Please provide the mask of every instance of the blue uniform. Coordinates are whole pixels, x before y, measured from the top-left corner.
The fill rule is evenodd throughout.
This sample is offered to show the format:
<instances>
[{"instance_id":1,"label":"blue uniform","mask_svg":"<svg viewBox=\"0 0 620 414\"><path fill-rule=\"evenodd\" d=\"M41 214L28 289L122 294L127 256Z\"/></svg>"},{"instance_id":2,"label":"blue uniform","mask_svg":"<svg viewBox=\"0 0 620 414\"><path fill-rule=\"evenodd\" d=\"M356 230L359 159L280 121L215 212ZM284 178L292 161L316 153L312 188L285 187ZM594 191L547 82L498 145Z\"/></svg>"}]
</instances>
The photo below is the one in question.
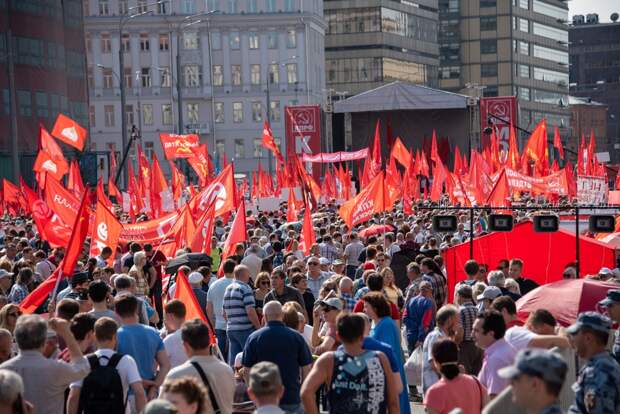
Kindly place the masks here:
<instances>
[{"instance_id":1,"label":"blue uniform","mask_svg":"<svg viewBox=\"0 0 620 414\"><path fill-rule=\"evenodd\" d=\"M620 365L606 352L602 352L592 357L581 370L577 382L572 386L575 393L575 401L568 410L569 414L586 413L590 414L615 413L620 413Z\"/></svg>"}]
</instances>

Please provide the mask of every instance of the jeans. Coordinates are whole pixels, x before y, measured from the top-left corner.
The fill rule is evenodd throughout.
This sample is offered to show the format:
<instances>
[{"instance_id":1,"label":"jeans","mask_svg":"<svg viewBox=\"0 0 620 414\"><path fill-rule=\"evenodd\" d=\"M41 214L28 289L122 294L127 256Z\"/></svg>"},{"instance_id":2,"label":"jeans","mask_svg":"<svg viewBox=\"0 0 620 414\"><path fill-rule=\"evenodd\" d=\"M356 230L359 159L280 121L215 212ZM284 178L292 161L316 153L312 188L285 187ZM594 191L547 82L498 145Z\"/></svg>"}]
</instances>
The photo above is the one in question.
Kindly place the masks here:
<instances>
[{"instance_id":1,"label":"jeans","mask_svg":"<svg viewBox=\"0 0 620 414\"><path fill-rule=\"evenodd\" d=\"M234 366L235 357L239 353L243 352L246 343L248 338L255 329L251 328L246 330L227 330L228 342L228 362L231 367Z\"/></svg>"},{"instance_id":2,"label":"jeans","mask_svg":"<svg viewBox=\"0 0 620 414\"><path fill-rule=\"evenodd\" d=\"M227 333L225 329L215 329L215 333L217 341L218 346L223 357L228 358L228 340Z\"/></svg>"},{"instance_id":3,"label":"jeans","mask_svg":"<svg viewBox=\"0 0 620 414\"><path fill-rule=\"evenodd\" d=\"M284 411L287 414L304 414L304 409L302 405L303 404L280 404L280 409Z\"/></svg>"}]
</instances>

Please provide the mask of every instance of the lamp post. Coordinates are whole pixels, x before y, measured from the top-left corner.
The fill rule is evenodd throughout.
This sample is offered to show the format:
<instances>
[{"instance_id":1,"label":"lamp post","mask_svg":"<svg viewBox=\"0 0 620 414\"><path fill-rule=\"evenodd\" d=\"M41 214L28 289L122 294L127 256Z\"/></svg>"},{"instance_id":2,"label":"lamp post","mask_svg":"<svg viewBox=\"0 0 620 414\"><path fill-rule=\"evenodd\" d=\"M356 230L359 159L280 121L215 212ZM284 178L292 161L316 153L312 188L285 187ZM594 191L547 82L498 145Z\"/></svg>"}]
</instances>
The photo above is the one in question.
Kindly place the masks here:
<instances>
[{"instance_id":1,"label":"lamp post","mask_svg":"<svg viewBox=\"0 0 620 414\"><path fill-rule=\"evenodd\" d=\"M137 17L138 17L152 13L148 10L144 10L137 13L133 13L120 18L118 29L119 37L119 84L121 99L121 113L122 145L126 150L130 143L127 136L127 123L125 111L126 101L126 95L124 75L124 51L122 45L122 34L123 28L128 22ZM168 3L168 0L161 0L159 1L131 7L127 10L131 12L137 9L143 9L152 6ZM124 168L126 157L124 157L120 165L115 178L115 183L118 187L119 178ZM125 172L124 177L125 185L127 182L127 172Z\"/></svg>"}]
</instances>

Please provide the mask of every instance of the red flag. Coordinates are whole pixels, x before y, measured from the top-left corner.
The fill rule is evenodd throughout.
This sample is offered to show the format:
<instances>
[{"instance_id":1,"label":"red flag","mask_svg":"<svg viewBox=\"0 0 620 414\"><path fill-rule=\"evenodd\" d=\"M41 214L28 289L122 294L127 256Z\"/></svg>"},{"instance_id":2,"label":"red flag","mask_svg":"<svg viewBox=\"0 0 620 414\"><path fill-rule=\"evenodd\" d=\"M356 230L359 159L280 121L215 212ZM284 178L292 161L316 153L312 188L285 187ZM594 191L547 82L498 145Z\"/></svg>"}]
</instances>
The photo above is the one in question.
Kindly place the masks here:
<instances>
[{"instance_id":1,"label":"red flag","mask_svg":"<svg viewBox=\"0 0 620 414\"><path fill-rule=\"evenodd\" d=\"M371 157L371 162L368 179L371 180L381 171L382 166L382 162L380 136L380 121L377 119Z\"/></svg>"},{"instance_id":2,"label":"red flag","mask_svg":"<svg viewBox=\"0 0 620 414\"><path fill-rule=\"evenodd\" d=\"M74 222L80 206L80 199L75 196L69 191L58 181L50 177L46 181L46 186L44 190L44 198L47 204L67 225L71 226Z\"/></svg>"},{"instance_id":3,"label":"red flag","mask_svg":"<svg viewBox=\"0 0 620 414\"><path fill-rule=\"evenodd\" d=\"M95 214L95 218L92 226L90 250L89 254L90 258L99 255L104 247L110 247L114 253L115 252L117 247L122 227L114 214L99 200L97 203ZM114 259L114 254L108 259L108 265L112 266Z\"/></svg>"},{"instance_id":4,"label":"red flag","mask_svg":"<svg viewBox=\"0 0 620 414\"><path fill-rule=\"evenodd\" d=\"M80 195L84 193L85 187L81 176L80 169L78 162L75 159L71 161L68 179L67 188L75 194Z\"/></svg>"},{"instance_id":5,"label":"red flag","mask_svg":"<svg viewBox=\"0 0 620 414\"><path fill-rule=\"evenodd\" d=\"M508 153L507 162L508 167L516 171L519 167L519 158L520 160L519 154L518 145L516 137L516 133L513 125L511 123L510 127L509 140L509 149Z\"/></svg>"},{"instance_id":6,"label":"red flag","mask_svg":"<svg viewBox=\"0 0 620 414\"><path fill-rule=\"evenodd\" d=\"M216 210L215 215L220 216L234 209L236 201L236 185L234 179L233 165L230 164L204 189L195 197L189 203L192 214L196 215L205 210L214 200L216 204Z\"/></svg>"},{"instance_id":7,"label":"red flag","mask_svg":"<svg viewBox=\"0 0 620 414\"><path fill-rule=\"evenodd\" d=\"M307 202L306 205L303 220L302 228L300 236L300 242L298 248L303 252L304 256L308 256L312 247L316 242L315 234L311 217L311 211Z\"/></svg>"},{"instance_id":8,"label":"red flag","mask_svg":"<svg viewBox=\"0 0 620 414\"><path fill-rule=\"evenodd\" d=\"M431 200L436 202L440 200L443 188L443 184L446 180L448 172L446 170L440 158L437 158L436 164L434 168L433 179L430 196Z\"/></svg>"},{"instance_id":9,"label":"red flag","mask_svg":"<svg viewBox=\"0 0 620 414\"><path fill-rule=\"evenodd\" d=\"M583 134L582 134L581 138L581 142L578 153L577 171L578 175L582 175L586 173L587 148L585 142L585 138Z\"/></svg>"},{"instance_id":10,"label":"red flag","mask_svg":"<svg viewBox=\"0 0 620 414\"><path fill-rule=\"evenodd\" d=\"M271 128L268 120L265 120L262 135L262 146L268 149L272 152L274 156L280 163L284 163L283 157L278 147L275 142Z\"/></svg>"},{"instance_id":11,"label":"red flag","mask_svg":"<svg viewBox=\"0 0 620 414\"><path fill-rule=\"evenodd\" d=\"M113 143L110 148L110 153L109 158L110 156L109 164L110 162L109 169L109 176L111 180L115 175L117 170L117 166L116 153Z\"/></svg>"},{"instance_id":12,"label":"red flag","mask_svg":"<svg viewBox=\"0 0 620 414\"><path fill-rule=\"evenodd\" d=\"M3 200L4 202L9 203L20 204L21 193L19 187L7 180L3 178L3 190L2 188Z\"/></svg>"},{"instance_id":13,"label":"red flag","mask_svg":"<svg viewBox=\"0 0 620 414\"><path fill-rule=\"evenodd\" d=\"M524 166L528 160L534 160L535 170L541 176L547 175L549 162L547 138L547 131L546 120L543 118L532 133L522 154Z\"/></svg>"},{"instance_id":14,"label":"red flag","mask_svg":"<svg viewBox=\"0 0 620 414\"><path fill-rule=\"evenodd\" d=\"M212 203L203 214L197 222L195 233L190 245L192 252L201 252L210 255L211 253L211 242L215 221L215 203Z\"/></svg>"},{"instance_id":15,"label":"red flag","mask_svg":"<svg viewBox=\"0 0 620 414\"><path fill-rule=\"evenodd\" d=\"M167 182L162 171L156 155L153 153L151 176L151 187L150 191L151 197L151 204L154 217L160 217L164 211L173 211L173 205L172 196L169 191Z\"/></svg>"},{"instance_id":16,"label":"red flag","mask_svg":"<svg viewBox=\"0 0 620 414\"><path fill-rule=\"evenodd\" d=\"M49 154L49 153L41 149L38 153L33 167L33 171L42 174L48 174L52 177L57 180L61 180L66 172L62 164L57 163Z\"/></svg>"},{"instance_id":17,"label":"red flag","mask_svg":"<svg viewBox=\"0 0 620 414\"><path fill-rule=\"evenodd\" d=\"M185 319L188 320L199 319L207 323L205 315L198 302L191 286L188 281L186 276L182 270L178 270L176 277L176 286L174 294L174 299L177 299L184 303L186 308L186 312ZM211 344L216 343L211 329L209 329Z\"/></svg>"},{"instance_id":18,"label":"red flag","mask_svg":"<svg viewBox=\"0 0 620 414\"><path fill-rule=\"evenodd\" d=\"M21 311L25 314L32 314L39 306L45 302L56 286L60 271L60 265L53 273L34 290L28 294L28 296L19 304Z\"/></svg>"},{"instance_id":19,"label":"red flag","mask_svg":"<svg viewBox=\"0 0 620 414\"><path fill-rule=\"evenodd\" d=\"M339 212L340 215L350 229L359 224L367 221L376 213L384 211L386 203L385 199L384 178L382 171L369 184L366 188L361 191L357 196L347 201L340 207Z\"/></svg>"},{"instance_id":20,"label":"red flag","mask_svg":"<svg viewBox=\"0 0 620 414\"><path fill-rule=\"evenodd\" d=\"M177 249L191 246L196 229L189 207L185 204L170 232L176 243Z\"/></svg>"},{"instance_id":21,"label":"red flag","mask_svg":"<svg viewBox=\"0 0 620 414\"><path fill-rule=\"evenodd\" d=\"M103 185L103 179L101 176L98 180L96 191L97 198L110 212L114 211L114 207L111 201L110 201L105 193Z\"/></svg>"},{"instance_id":22,"label":"red flag","mask_svg":"<svg viewBox=\"0 0 620 414\"><path fill-rule=\"evenodd\" d=\"M88 189L84 194L74 223L73 224L73 230L71 237L67 246L62 268L62 274L69 276L73 274L75 266L84 247L84 242L88 234L89 226L88 195Z\"/></svg>"},{"instance_id":23,"label":"red flag","mask_svg":"<svg viewBox=\"0 0 620 414\"><path fill-rule=\"evenodd\" d=\"M81 151L83 150L87 134L86 129L82 127L76 122L62 114L58 114L52 133L53 136Z\"/></svg>"},{"instance_id":24,"label":"red flag","mask_svg":"<svg viewBox=\"0 0 620 414\"><path fill-rule=\"evenodd\" d=\"M237 243L245 242L247 239L245 203L244 199L242 197L241 203L238 208L227 238L224 244L221 255L221 261L220 268L218 272L218 276L223 276L223 264L226 259L234 254Z\"/></svg>"},{"instance_id":25,"label":"red flag","mask_svg":"<svg viewBox=\"0 0 620 414\"><path fill-rule=\"evenodd\" d=\"M296 207L295 199L294 194L294 188L289 188L288 200L287 207L287 222L292 222L297 221L298 213Z\"/></svg>"},{"instance_id":26,"label":"red flag","mask_svg":"<svg viewBox=\"0 0 620 414\"><path fill-rule=\"evenodd\" d=\"M492 207L510 207L510 188L505 169L502 170L493 189L486 200L486 204Z\"/></svg>"},{"instance_id":27,"label":"red flag","mask_svg":"<svg viewBox=\"0 0 620 414\"><path fill-rule=\"evenodd\" d=\"M120 204L122 199L121 194L118 189L114 183L114 180L110 179L108 182L108 193L110 197L115 197L116 201Z\"/></svg>"},{"instance_id":28,"label":"red flag","mask_svg":"<svg viewBox=\"0 0 620 414\"><path fill-rule=\"evenodd\" d=\"M586 172L587 175L596 175L595 172L596 163L595 159L596 147L594 131L591 128L590 134L590 138L589 143L587 149Z\"/></svg>"},{"instance_id":29,"label":"red flag","mask_svg":"<svg viewBox=\"0 0 620 414\"><path fill-rule=\"evenodd\" d=\"M406 168L410 165L412 156L400 139L400 137L397 137L392 147L391 156L395 158L402 166Z\"/></svg>"},{"instance_id":30,"label":"red flag","mask_svg":"<svg viewBox=\"0 0 620 414\"><path fill-rule=\"evenodd\" d=\"M193 158L193 153L192 148L199 146L199 139L198 135L194 134L181 135L165 133L160 133L160 138L166 159L170 160L178 158Z\"/></svg>"},{"instance_id":31,"label":"red flag","mask_svg":"<svg viewBox=\"0 0 620 414\"><path fill-rule=\"evenodd\" d=\"M185 178L183 174L179 171L173 161L170 161L171 178L172 190L173 196L175 200L179 200L181 198L183 189L185 185Z\"/></svg>"},{"instance_id":32,"label":"red flag","mask_svg":"<svg viewBox=\"0 0 620 414\"><path fill-rule=\"evenodd\" d=\"M202 186L208 185L209 179L209 163L207 155L207 147L205 143L196 147L192 147L192 151L195 156L187 159L187 160L198 176L199 179Z\"/></svg>"},{"instance_id":33,"label":"red flag","mask_svg":"<svg viewBox=\"0 0 620 414\"><path fill-rule=\"evenodd\" d=\"M554 140L553 144L555 148L557 148L559 155L563 160L564 158L564 152L563 147L560 136L559 130L557 126L555 126L554 131Z\"/></svg>"},{"instance_id":34,"label":"red flag","mask_svg":"<svg viewBox=\"0 0 620 414\"><path fill-rule=\"evenodd\" d=\"M431 146L431 151L430 158L432 162L436 164L441 161L441 159L439 155L437 141L436 132L437 131L433 130Z\"/></svg>"}]
</instances>

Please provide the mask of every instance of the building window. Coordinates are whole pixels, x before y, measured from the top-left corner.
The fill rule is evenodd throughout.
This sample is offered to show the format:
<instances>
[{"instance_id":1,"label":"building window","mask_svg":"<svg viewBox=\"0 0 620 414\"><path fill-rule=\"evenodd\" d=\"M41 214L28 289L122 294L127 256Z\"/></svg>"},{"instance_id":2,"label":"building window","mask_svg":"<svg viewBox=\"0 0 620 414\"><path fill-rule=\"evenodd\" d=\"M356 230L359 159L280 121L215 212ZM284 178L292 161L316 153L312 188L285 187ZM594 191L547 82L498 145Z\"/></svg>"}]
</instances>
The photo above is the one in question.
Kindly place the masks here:
<instances>
[{"instance_id":1,"label":"building window","mask_svg":"<svg viewBox=\"0 0 620 414\"><path fill-rule=\"evenodd\" d=\"M169 35L167 34L160 34L159 37L159 50L162 51L168 51L169 49Z\"/></svg>"},{"instance_id":2,"label":"building window","mask_svg":"<svg viewBox=\"0 0 620 414\"><path fill-rule=\"evenodd\" d=\"M483 91L483 96L486 97L493 97L498 96L498 89L497 85L489 85L488 87L487 85Z\"/></svg>"},{"instance_id":3,"label":"building window","mask_svg":"<svg viewBox=\"0 0 620 414\"><path fill-rule=\"evenodd\" d=\"M530 101L530 88L523 87L519 87L518 90L518 95L519 99Z\"/></svg>"},{"instance_id":4,"label":"building window","mask_svg":"<svg viewBox=\"0 0 620 414\"><path fill-rule=\"evenodd\" d=\"M101 34L101 49L102 53L110 53L111 51L111 44L110 35L108 34Z\"/></svg>"},{"instance_id":5,"label":"building window","mask_svg":"<svg viewBox=\"0 0 620 414\"><path fill-rule=\"evenodd\" d=\"M213 50L221 50L222 46L222 40L221 33L219 32L212 32L211 34L210 32L211 40L211 46Z\"/></svg>"},{"instance_id":6,"label":"building window","mask_svg":"<svg viewBox=\"0 0 620 414\"><path fill-rule=\"evenodd\" d=\"M259 85L261 80L260 71L260 64L251 64L253 65L250 65L251 85Z\"/></svg>"},{"instance_id":7,"label":"building window","mask_svg":"<svg viewBox=\"0 0 620 414\"><path fill-rule=\"evenodd\" d=\"M242 123L243 121L243 103L241 102L233 102L233 122L236 123Z\"/></svg>"},{"instance_id":8,"label":"building window","mask_svg":"<svg viewBox=\"0 0 620 414\"><path fill-rule=\"evenodd\" d=\"M289 84L293 84L297 82L297 64L295 63L288 63L287 65L286 63L287 81Z\"/></svg>"},{"instance_id":9,"label":"building window","mask_svg":"<svg viewBox=\"0 0 620 414\"><path fill-rule=\"evenodd\" d=\"M225 121L225 110L224 103L222 102L215 102L214 107L214 113L215 123L224 123Z\"/></svg>"},{"instance_id":10,"label":"building window","mask_svg":"<svg viewBox=\"0 0 620 414\"><path fill-rule=\"evenodd\" d=\"M555 71L538 67L534 67L534 79L558 84L560 86L568 86L569 77L568 73Z\"/></svg>"},{"instance_id":11,"label":"building window","mask_svg":"<svg viewBox=\"0 0 620 414\"><path fill-rule=\"evenodd\" d=\"M529 31L529 22L528 20L523 18L519 18L519 29L520 31L528 33Z\"/></svg>"},{"instance_id":12,"label":"building window","mask_svg":"<svg viewBox=\"0 0 620 414\"><path fill-rule=\"evenodd\" d=\"M161 105L162 113L162 124L165 125L171 125L173 121L172 120L172 105L170 104L163 104Z\"/></svg>"},{"instance_id":13,"label":"building window","mask_svg":"<svg viewBox=\"0 0 620 414\"><path fill-rule=\"evenodd\" d=\"M183 45L184 49L189 50L199 49L198 48L198 36L196 32L185 32L183 35Z\"/></svg>"},{"instance_id":14,"label":"building window","mask_svg":"<svg viewBox=\"0 0 620 414\"><path fill-rule=\"evenodd\" d=\"M296 48L296 33L295 29L291 29L287 30L287 48Z\"/></svg>"},{"instance_id":15,"label":"building window","mask_svg":"<svg viewBox=\"0 0 620 414\"><path fill-rule=\"evenodd\" d=\"M496 0L480 0L480 6L481 8L490 7L495 7L497 6L496 2L497 4Z\"/></svg>"},{"instance_id":16,"label":"building window","mask_svg":"<svg viewBox=\"0 0 620 414\"><path fill-rule=\"evenodd\" d=\"M259 36L258 34L254 32L250 32L248 36L249 42L249 48L252 49L259 49Z\"/></svg>"},{"instance_id":17,"label":"building window","mask_svg":"<svg viewBox=\"0 0 620 414\"><path fill-rule=\"evenodd\" d=\"M253 156L256 158L262 158L263 154L262 138L254 138L253 141Z\"/></svg>"},{"instance_id":18,"label":"building window","mask_svg":"<svg viewBox=\"0 0 620 414\"><path fill-rule=\"evenodd\" d=\"M276 0L267 0L267 11L272 13L276 11Z\"/></svg>"},{"instance_id":19,"label":"building window","mask_svg":"<svg viewBox=\"0 0 620 414\"><path fill-rule=\"evenodd\" d=\"M216 156L221 159L224 155L225 151L225 141L220 139L218 139L217 141L216 139L215 146Z\"/></svg>"},{"instance_id":20,"label":"building window","mask_svg":"<svg viewBox=\"0 0 620 414\"><path fill-rule=\"evenodd\" d=\"M278 47L278 33L276 32L269 32L267 36L268 36L268 48L271 49L277 49Z\"/></svg>"},{"instance_id":21,"label":"building window","mask_svg":"<svg viewBox=\"0 0 620 414\"><path fill-rule=\"evenodd\" d=\"M230 14L234 14L238 13L238 11L237 0L228 0L228 13Z\"/></svg>"},{"instance_id":22,"label":"building window","mask_svg":"<svg viewBox=\"0 0 620 414\"><path fill-rule=\"evenodd\" d=\"M92 42L90 34L85 34L85 47L87 52L92 52Z\"/></svg>"},{"instance_id":23,"label":"building window","mask_svg":"<svg viewBox=\"0 0 620 414\"><path fill-rule=\"evenodd\" d=\"M94 105L90 105L92 106L89 106L89 121L90 127L95 127L96 125L96 110Z\"/></svg>"},{"instance_id":24,"label":"building window","mask_svg":"<svg viewBox=\"0 0 620 414\"><path fill-rule=\"evenodd\" d=\"M137 13L146 13L148 8L148 4L147 0L137 0Z\"/></svg>"},{"instance_id":25,"label":"building window","mask_svg":"<svg viewBox=\"0 0 620 414\"><path fill-rule=\"evenodd\" d=\"M519 7L526 10L529 10L529 0L519 0Z\"/></svg>"},{"instance_id":26,"label":"building window","mask_svg":"<svg viewBox=\"0 0 620 414\"><path fill-rule=\"evenodd\" d=\"M113 127L115 126L115 122L114 107L113 105L105 105L104 108L104 121L105 127Z\"/></svg>"},{"instance_id":27,"label":"building window","mask_svg":"<svg viewBox=\"0 0 620 414\"><path fill-rule=\"evenodd\" d=\"M128 4L128 0L119 0L119 15L124 15L128 14L128 10L129 8Z\"/></svg>"},{"instance_id":28,"label":"building window","mask_svg":"<svg viewBox=\"0 0 620 414\"><path fill-rule=\"evenodd\" d=\"M89 66L87 70L87 80L88 86L91 90L92 89L95 87L94 82L94 70L92 66Z\"/></svg>"},{"instance_id":29,"label":"building window","mask_svg":"<svg viewBox=\"0 0 620 414\"><path fill-rule=\"evenodd\" d=\"M568 12L567 8L558 7L539 0L533 0L533 11L554 18L554 19L567 20L568 16Z\"/></svg>"},{"instance_id":30,"label":"building window","mask_svg":"<svg viewBox=\"0 0 620 414\"><path fill-rule=\"evenodd\" d=\"M223 86L223 66L221 65L213 65L212 70L212 81L214 86Z\"/></svg>"},{"instance_id":31,"label":"building window","mask_svg":"<svg viewBox=\"0 0 620 414\"><path fill-rule=\"evenodd\" d=\"M268 77L269 75L268 83L274 84L278 84L279 82L279 65L277 64L270 64L269 66Z\"/></svg>"},{"instance_id":32,"label":"building window","mask_svg":"<svg viewBox=\"0 0 620 414\"><path fill-rule=\"evenodd\" d=\"M157 13L163 15L163 14L167 14L167 2L159 2L157 5Z\"/></svg>"},{"instance_id":33,"label":"building window","mask_svg":"<svg viewBox=\"0 0 620 414\"><path fill-rule=\"evenodd\" d=\"M99 0L99 15L104 16L108 16L109 14L109 4L108 0Z\"/></svg>"},{"instance_id":34,"label":"building window","mask_svg":"<svg viewBox=\"0 0 620 414\"><path fill-rule=\"evenodd\" d=\"M530 67L529 65L519 64L517 66L517 73L519 77L528 78L530 78Z\"/></svg>"},{"instance_id":35,"label":"building window","mask_svg":"<svg viewBox=\"0 0 620 414\"><path fill-rule=\"evenodd\" d=\"M255 122L261 122L263 117L262 116L262 103L259 101L254 101L256 102L252 102L252 120Z\"/></svg>"},{"instance_id":36,"label":"building window","mask_svg":"<svg viewBox=\"0 0 620 414\"><path fill-rule=\"evenodd\" d=\"M294 9L294 1L292 0L285 0L284 3L284 10L287 12L292 12Z\"/></svg>"},{"instance_id":37,"label":"building window","mask_svg":"<svg viewBox=\"0 0 620 414\"><path fill-rule=\"evenodd\" d=\"M534 44L533 47L533 56L540 58L549 60L560 63L567 64L569 63L569 58L567 52L538 45Z\"/></svg>"},{"instance_id":38,"label":"building window","mask_svg":"<svg viewBox=\"0 0 620 414\"><path fill-rule=\"evenodd\" d=\"M239 65L231 65L231 82L233 86L240 86L241 84L241 66Z\"/></svg>"},{"instance_id":39,"label":"building window","mask_svg":"<svg viewBox=\"0 0 620 414\"><path fill-rule=\"evenodd\" d=\"M128 125L130 126L135 124L134 119L134 114L133 105L130 104L125 106L125 115Z\"/></svg>"},{"instance_id":40,"label":"building window","mask_svg":"<svg viewBox=\"0 0 620 414\"><path fill-rule=\"evenodd\" d=\"M123 74L125 85L128 89L133 87L133 81L134 77L132 75L132 69L129 67L125 67L123 70Z\"/></svg>"},{"instance_id":41,"label":"building window","mask_svg":"<svg viewBox=\"0 0 620 414\"><path fill-rule=\"evenodd\" d=\"M130 35L126 33L123 33L121 37L121 48L123 52L129 52L130 50Z\"/></svg>"},{"instance_id":42,"label":"building window","mask_svg":"<svg viewBox=\"0 0 620 414\"><path fill-rule=\"evenodd\" d=\"M236 50L240 49L240 37L239 32L234 31L229 33L229 47L234 50Z\"/></svg>"},{"instance_id":43,"label":"building window","mask_svg":"<svg viewBox=\"0 0 620 414\"><path fill-rule=\"evenodd\" d=\"M195 88L201 86L201 71L200 66L196 65L186 65L183 67L184 71L184 78L186 87Z\"/></svg>"},{"instance_id":44,"label":"building window","mask_svg":"<svg viewBox=\"0 0 620 414\"><path fill-rule=\"evenodd\" d=\"M160 76L160 86L163 87L171 87L171 77L170 68L168 67L161 67L159 68Z\"/></svg>"},{"instance_id":45,"label":"building window","mask_svg":"<svg viewBox=\"0 0 620 414\"><path fill-rule=\"evenodd\" d=\"M273 122L280 122L281 118L280 107L280 102L276 100L277 101L271 101L270 104L270 121Z\"/></svg>"},{"instance_id":46,"label":"building window","mask_svg":"<svg viewBox=\"0 0 620 414\"><path fill-rule=\"evenodd\" d=\"M456 79L460 78L460 66L442 66L439 70L439 79Z\"/></svg>"},{"instance_id":47,"label":"building window","mask_svg":"<svg viewBox=\"0 0 620 414\"><path fill-rule=\"evenodd\" d=\"M192 124L196 124L199 123L199 104L197 103L187 103L186 106L187 115L187 119L188 123Z\"/></svg>"},{"instance_id":48,"label":"building window","mask_svg":"<svg viewBox=\"0 0 620 414\"><path fill-rule=\"evenodd\" d=\"M540 36L546 37L561 43L568 43L568 32L566 29L562 29L549 26L540 23L534 22L533 25L533 33Z\"/></svg>"},{"instance_id":49,"label":"building window","mask_svg":"<svg viewBox=\"0 0 620 414\"><path fill-rule=\"evenodd\" d=\"M144 125L152 125L153 123L153 105L151 104L142 104L142 118Z\"/></svg>"},{"instance_id":50,"label":"building window","mask_svg":"<svg viewBox=\"0 0 620 414\"><path fill-rule=\"evenodd\" d=\"M44 92L36 92L35 97L36 106L37 112L37 117L39 118L43 118L45 119L49 117L48 105L47 98L47 94Z\"/></svg>"},{"instance_id":51,"label":"building window","mask_svg":"<svg viewBox=\"0 0 620 414\"><path fill-rule=\"evenodd\" d=\"M142 68L141 71L141 86L144 88L150 88L151 86L151 79L150 68Z\"/></svg>"},{"instance_id":52,"label":"building window","mask_svg":"<svg viewBox=\"0 0 620 414\"><path fill-rule=\"evenodd\" d=\"M497 76L498 72L498 68L497 63L482 63L481 66L481 76L484 77L493 77Z\"/></svg>"},{"instance_id":53,"label":"building window","mask_svg":"<svg viewBox=\"0 0 620 414\"><path fill-rule=\"evenodd\" d=\"M251 13L257 13L258 11L258 7L257 5L258 1L256 0L249 0L248 5L248 12Z\"/></svg>"},{"instance_id":54,"label":"building window","mask_svg":"<svg viewBox=\"0 0 620 414\"><path fill-rule=\"evenodd\" d=\"M195 12L195 7L194 0L183 0L182 7L182 12L185 14L194 14Z\"/></svg>"},{"instance_id":55,"label":"building window","mask_svg":"<svg viewBox=\"0 0 620 414\"><path fill-rule=\"evenodd\" d=\"M480 30L483 31L495 31L497 28L497 17L495 16L484 16L480 17Z\"/></svg>"},{"instance_id":56,"label":"building window","mask_svg":"<svg viewBox=\"0 0 620 414\"><path fill-rule=\"evenodd\" d=\"M525 55L529 55L529 42L521 41L519 41L519 48L518 52L521 54Z\"/></svg>"},{"instance_id":57,"label":"building window","mask_svg":"<svg viewBox=\"0 0 620 414\"><path fill-rule=\"evenodd\" d=\"M105 89L109 89L113 88L113 72L111 68L103 68L103 88Z\"/></svg>"},{"instance_id":58,"label":"building window","mask_svg":"<svg viewBox=\"0 0 620 414\"><path fill-rule=\"evenodd\" d=\"M241 159L245 158L245 151L244 140L242 139L235 139L234 142L234 149L235 159Z\"/></svg>"},{"instance_id":59,"label":"building window","mask_svg":"<svg viewBox=\"0 0 620 414\"><path fill-rule=\"evenodd\" d=\"M495 39L484 39L480 41L480 53L483 54L493 54L497 53L497 40Z\"/></svg>"},{"instance_id":60,"label":"building window","mask_svg":"<svg viewBox=\"0 0 620 414\"><path fill-rule=\"evenodd\" d=\"M140 36L140 47L141 51L149 51L150 47L149 35L145 33L141 33Z\"/></svg>"}]
</instances>

